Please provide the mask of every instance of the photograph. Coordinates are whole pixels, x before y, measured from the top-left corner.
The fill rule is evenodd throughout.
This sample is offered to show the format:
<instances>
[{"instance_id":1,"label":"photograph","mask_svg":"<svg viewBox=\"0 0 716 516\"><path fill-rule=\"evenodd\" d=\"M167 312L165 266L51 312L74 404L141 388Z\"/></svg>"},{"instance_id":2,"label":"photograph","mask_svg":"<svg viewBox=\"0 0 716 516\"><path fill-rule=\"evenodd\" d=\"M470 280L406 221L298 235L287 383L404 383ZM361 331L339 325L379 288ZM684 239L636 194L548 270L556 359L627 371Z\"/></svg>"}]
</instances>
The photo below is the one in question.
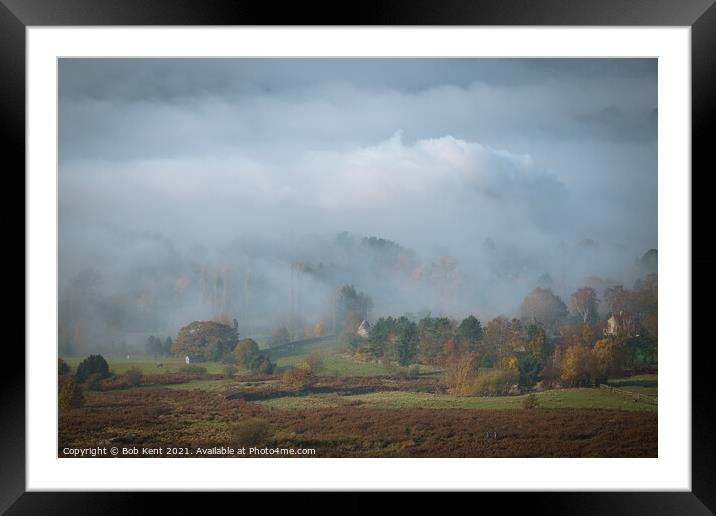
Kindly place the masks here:
<instances>
[{"instance_id":1,"label":"photograph","mask_svg":"<svg viewBox=\"0 0 716 516\"><path fill-rule=\"evenodd\" d=\"M57 360L57 381L42 396L57 398L57 458L658 458L658 266L659 62L658 58L378 57L57 57L57 342L47 344L47 360Z\"/></svg>"}]
</instances>

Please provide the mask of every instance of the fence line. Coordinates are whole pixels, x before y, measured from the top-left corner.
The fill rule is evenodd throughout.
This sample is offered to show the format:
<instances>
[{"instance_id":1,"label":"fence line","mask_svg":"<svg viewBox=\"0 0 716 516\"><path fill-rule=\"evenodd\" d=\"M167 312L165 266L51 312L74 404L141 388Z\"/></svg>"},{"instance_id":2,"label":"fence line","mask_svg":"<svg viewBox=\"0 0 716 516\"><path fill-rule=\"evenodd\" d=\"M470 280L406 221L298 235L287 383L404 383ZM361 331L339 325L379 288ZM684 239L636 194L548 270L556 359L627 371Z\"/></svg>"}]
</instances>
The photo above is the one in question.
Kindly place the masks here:
<instances>
[{"instance_id":1,"label":"fence line","mask_svg":"<svg viewBox=\"0 0 716 516\"><path fill-rule=\"evenodd\" d=\"M647 403L652 404L658 405L658 398L654 396L624 390L613 387L609 385L604 384L600 384L600 389L606 389L613 393L619 394L619 395L631 397L635 401L643 401Z\"/></svg>"}]
</instances>

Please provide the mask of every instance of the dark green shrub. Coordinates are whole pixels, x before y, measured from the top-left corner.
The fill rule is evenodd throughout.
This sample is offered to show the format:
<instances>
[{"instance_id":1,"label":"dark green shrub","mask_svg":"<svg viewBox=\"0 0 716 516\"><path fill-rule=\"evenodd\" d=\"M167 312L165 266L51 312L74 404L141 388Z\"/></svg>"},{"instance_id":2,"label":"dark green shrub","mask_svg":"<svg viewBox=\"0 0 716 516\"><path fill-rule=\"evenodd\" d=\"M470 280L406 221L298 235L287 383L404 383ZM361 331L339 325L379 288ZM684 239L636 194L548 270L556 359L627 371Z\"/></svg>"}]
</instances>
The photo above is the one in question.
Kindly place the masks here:
<instances>
[{"instance_id":1,"label":"dark green shrub","mask_svg":"<svg viewBox=\"0 0 716 516\"><path fill-rule=\"evenodd\" d=\"M110 376L109 366L104 358L100 355L91 355L85 359L78 365L75 380L79 383L84 383L91 374L99 374L101 378L106 378Z\"/></svg>"},{"instance_id":2,"label":"dark green shrub","mask_svg":"<svg viewBox=\"0 0 716 516\"><path fill-rule=\"evenodd\" d=\"M531 386L536 384L540 379L539 373L543 368L543 362L531 354L527 354L520 357L518 365L519 371L519 384L525 386Z\"/></svg>"},{"instance_id":3,"label":"dark green shrub","mask_svg":"<svg viewBox=\"0 0 716 516\"><path fill-rule=\"evenodd\" d=\"M479 363L479 368L483 369L488 368L492 368L493 366L493 361L489 356L485 355L483 355Z\"/></svg>"},{"instance_id":4,"label":"dark green shrub","mask_svg":"<svg viewBox=\"0 0 716 516\"><path fill-rule=\"evenodd\" d=\"M70 373L70 368L68 364L62 359L58 357L58 375L61 376L65 375Z\"/></svg>"},{"instance_id":5,"label":"dark green shrub","mask_svg":"<svg viewBox=\"0 0 716 516\"><path fill-rule=\"evenodd\" d=\"M247 368L250 368L251 363L259 353L259 348L257 343L253 339L245 338L240 341L234 350L233 353L236 363Z\"/></svg>"},{"instance_id":6,"label":"dark green shrub","mask_svg":"<svg viewBox=\"0 0 716 516\"><path fill-rule=\"evenodd\" d=\"M272 374L276 366L271 362L269 358L263 355L258 355L252 362L250 367L252 371L261 374Z\"/></svg>"}]
</instances>

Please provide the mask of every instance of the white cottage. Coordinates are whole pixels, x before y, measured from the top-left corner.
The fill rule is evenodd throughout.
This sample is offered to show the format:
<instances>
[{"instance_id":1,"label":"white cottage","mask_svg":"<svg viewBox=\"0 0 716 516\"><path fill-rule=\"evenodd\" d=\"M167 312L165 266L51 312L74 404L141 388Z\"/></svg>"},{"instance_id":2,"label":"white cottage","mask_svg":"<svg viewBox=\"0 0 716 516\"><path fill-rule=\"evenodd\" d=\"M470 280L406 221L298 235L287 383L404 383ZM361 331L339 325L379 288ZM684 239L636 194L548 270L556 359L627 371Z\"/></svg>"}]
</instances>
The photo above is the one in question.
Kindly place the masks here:
<instances>
[{"instance_id":1,"label":"white cottage","mask_svg":"<svg viewBox=\"0 0 716 516\"><path fill-rule=\"evenodd\" d=\"M366 321L368 320L363 320L359 326L357 330L357 334L361 337L365 339L369 338L370 327L368 322Z\"/></svg>"}]
</instances>

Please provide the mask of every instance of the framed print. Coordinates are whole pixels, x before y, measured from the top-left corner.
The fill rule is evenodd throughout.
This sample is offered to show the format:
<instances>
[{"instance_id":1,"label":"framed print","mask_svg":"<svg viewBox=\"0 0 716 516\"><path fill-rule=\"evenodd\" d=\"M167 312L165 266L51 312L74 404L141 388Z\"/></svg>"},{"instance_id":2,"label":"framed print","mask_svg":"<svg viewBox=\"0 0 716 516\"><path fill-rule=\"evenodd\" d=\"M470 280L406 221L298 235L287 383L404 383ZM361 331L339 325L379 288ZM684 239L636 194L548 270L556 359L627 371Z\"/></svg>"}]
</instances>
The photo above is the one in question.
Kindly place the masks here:
<instances>
[{"instance_id":1,"label":"framed print","mask_svg":"<svg viewBox=\"0 0 716 516\"><path fill-rule=\"evenodd\" d=\"M351 20L329 13L320 27L305 9L270 14L251 4L118 6L77 0L62 6L4 0L2 8L3 126L18 169L26 171L26 353L16 349L6 381L3 506L12 514L37 513L47 503L75 512L83 491L531 491L533 509L646 508L654 514L707 512L715 506L706 352L692 337L691 279L692 169L706 167L706 127L713 119L715 9L710 2L688 2L677 12L667 3L618 2L541 5L452 2L437 11L427 6L368 5ZM97 504L117 504L122 495L92 495Z\"/></svg>"}]
</instances>

